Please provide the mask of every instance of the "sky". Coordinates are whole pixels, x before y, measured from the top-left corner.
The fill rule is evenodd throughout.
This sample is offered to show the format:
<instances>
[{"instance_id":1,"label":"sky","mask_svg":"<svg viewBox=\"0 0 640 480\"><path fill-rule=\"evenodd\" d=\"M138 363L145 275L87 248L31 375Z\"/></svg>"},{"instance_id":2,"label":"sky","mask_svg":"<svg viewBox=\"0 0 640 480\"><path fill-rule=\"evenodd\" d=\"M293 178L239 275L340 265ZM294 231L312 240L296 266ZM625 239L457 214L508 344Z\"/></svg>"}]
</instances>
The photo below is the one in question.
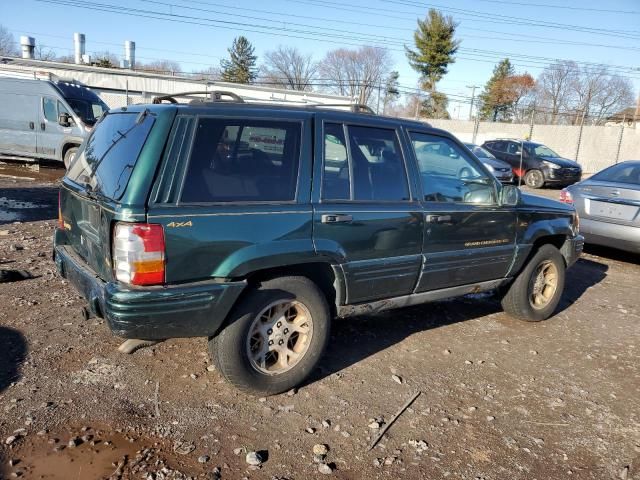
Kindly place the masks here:
<instances>
[{"instance_id":1,"label":"sky","mask_svg":"<svg viewBox=\"0 0 640 480\"><path fill-rule=\"evenodd\" d=\"M415 0L40 0L0 0L0 23L18 37L25 34L35 37L38 44L49 47L61 56L73 53L73 32L85 33L87 53L108 51L122 56L124 40L135 40L137 61L148 62L165 58L178 61L184 71L200 71L219 64L236 35L245 35L255 47L259 62L265 52L282 45L293 46L319 60L330 50L341 47L352 48L362 45L384 46L390 50L394 63L391 68L400 72L400 85L407 91L418 86L418 75L407 63L403 45L412 46L416 20L424 17L429 8L437 8L458 22L456 37L462 41L456 60L437 88L449 96L449 109L454 118L466 118L469 113L469 99L476 84L476 96L489 78L495 63L508 56L518 73L529 72L535 79L545 66L557 59L568 59L585 64L607 64L613 72L630 77L637 93L640 89L640 0L530 0L438 0L434 3Z\"/></svg>"}]
</instances>

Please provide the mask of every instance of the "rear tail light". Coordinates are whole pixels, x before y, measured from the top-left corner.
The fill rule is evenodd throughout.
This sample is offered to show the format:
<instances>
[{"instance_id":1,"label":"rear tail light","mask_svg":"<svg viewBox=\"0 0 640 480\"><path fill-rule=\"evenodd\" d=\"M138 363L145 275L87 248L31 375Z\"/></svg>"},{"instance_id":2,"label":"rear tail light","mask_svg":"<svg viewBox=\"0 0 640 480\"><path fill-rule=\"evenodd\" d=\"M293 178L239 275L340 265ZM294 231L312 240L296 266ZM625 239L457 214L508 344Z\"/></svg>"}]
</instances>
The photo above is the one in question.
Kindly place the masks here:
<instances>
[{"instance_id":1,"label":"rear tail light","mask_svg":"<svg viewBox=\"0 0 640 480\"><path fill-rule=\"evenodd\" d=\"M520 177L524 177L526 170L525 169L513 168L513 171L516 176Z\"/></svg>"},{"instance_id":2,"label":"rear tail light","mask_svg":"<svg viewBox=\"0 0 640 480\"><path fill-rule=\"evenodd\" d=\"M573 198L571 194L568 190L564 189L560 191L560 201L567 204L573 204L574 202Z\"/></svg>"},{"instance_id":3,"label":"rear tail light","mask_svg":"<svg viewBox=\"0 0 640 480\"><path fill-rule=\"evenodd\" d=\"M117 223L115 227L112 256L115 278L119 281L134 285L158 285L165 283L165 245L163 227L157 224L133 223Z\"/></svg>"}]
</instances>

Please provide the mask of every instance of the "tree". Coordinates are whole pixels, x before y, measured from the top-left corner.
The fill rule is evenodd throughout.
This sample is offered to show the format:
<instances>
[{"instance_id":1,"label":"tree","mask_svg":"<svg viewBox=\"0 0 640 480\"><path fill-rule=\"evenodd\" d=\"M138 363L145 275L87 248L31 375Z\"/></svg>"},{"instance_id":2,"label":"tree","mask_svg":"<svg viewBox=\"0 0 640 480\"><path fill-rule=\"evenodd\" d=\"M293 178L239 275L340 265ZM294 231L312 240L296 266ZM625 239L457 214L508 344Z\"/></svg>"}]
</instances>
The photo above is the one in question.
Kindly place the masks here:
<instances>
[{"instance_id":1,"label":"tree","mask_svg":"<svg viewBox=\"0 0 640 480\"><path fill-rule=\"evenodd\" d=\"M390 65L392 65L392 57L387 49L367 46L363 46L358 49L340 49L329 51L319 65L319 75L331 84L325 89L333 93L354 98L361 104L368 104L372 102L372 94L382 83L389 73Z\"/></svg>"},{"instance_id":2,"label":"tree","mask_svg":"<svg viewBox=\"0 0 640 480\"><path fill-rule=\"evenodd\" d=\"M436 89L436 85L448 71L448 66L455 62L455 55L461 42L454 38L456 28L458 24L454 22L451 16L446 16L437 10L430 9L425 20L417 20L418 26L414 34L415 51L405 46L406 55L412 68L422 76L423 88L433 93Z\"/></svg>"},{"instance_id":3,"label":"tree","mask_svg":"<svg viewBox=\"0 0 640 480\"><path fill-rule=\"evenodd\" d=\"M146 64L140 64L136 65L136 70L141 70L162 73L167 73L171 74L181 71L181 67L179 63L172 60L165 59L161 60L157 60Z\"/></svg>"},{"instance_id":4,"label":"tree","mask_svg":"<svg viewBox=\"0 0 640 480\"><path fill-rule=\"evenodd\" d=\"M55 51L48 47L44 45L36 45L34 52L34 57L36 60L53 61L57 59Z\"/></svg>"},{"instance_id":5,"label":"tree","mask_svg":"<svg viewBox=\"0 0 640 480\"><path fill-rule=\"evenodd\" d=\"M515 71L509 59L505 58L495 66L492 75L485 85L483 91L479 96L480 111L479 109L480 118L484 119L491 118L495 122L501 114L504 120L511 104L506 89L506 84L505 79L515 75Z\"/></svg>"},{"instance_id":6,"label":"tree","mask_svg":"<svg viewBox=\"0 0 640 480\"><path fill-rule=\"evenodd\" d=\"M399 71L392 71L387 78L384 89L384 96L382 113L384 114L386 110L389 103L392 103L400 97L399 86Z\"/></svg>"},{"instance_id":7,"label":"tree","mask_svg":"<svg viewBox=\"0 0 640 480\"><path fill-rule=\"evenodd\" d=\"M0 55L13 56L19 56L19 51L14 37L6 27L0 25Z\"/></svg>"},{"instance_id":8,"label":"tree","mask_svg":"<svg viewBox=\"0 0 640 480\"><path fill-rule=\"evenodd\" d=\"M254 48L245 36L239 36L234 39L232 47L228 49L230 58L221 60L221 64L222 72L221 76L223 81L230 82L247 84L253 82L257 76L257 72L256 65L257 57L254 53Z\"/></svg>"},{"instance_id":9,"label":"tree","mask_svg":"<svg viewBox=\"0 0 640 480\"><path fill-rule=\"evenodd\" d=\"M119 61L117 56L109 51L103 52L96 52L94 61L92 62L95 66L107 68L118 68Z\"/></svg>"},{"instance_id":10,"label":"tree","mask_svg":"<svg viewBox=\"0 0 640 480\"><path fill-rule=\"evenodd\" d=\"M547 66L540 75L537 80L536 105L547 110L546 115L543 115L543 119L553 124L558 124L561 110L568 110L572 105L574 98L574 92L572 88L575 84L579 71L577 64L571 61L561 61Z\"/></svg>"},{"instance_id":11,"label":"tree","mask_svg":"<svg viewBox=\"0 0 640 480\"><path fill-rule=\"evenodd\" d=\"M632 104L634 99L633 85L629 79L610 73L607 67L595 67L583 66L574 80L572 84L576 99L574 123L579 123L584 118L589 118L594 125L601 122L609 115Z\"/></svg>"},{"instance_id":12,"label":"tree","mask_svg":"<svg viewBox=\"0 0 640 480\"><path fill-rule=\"evenodd\" d=\"M447 109L448 105L448 98L443 92L432 91L426 100L422 101L420 109L420 115L428 118L441 119L449 119L450 117Z\"/></svg>"},{"instance_id":13,"label":"tree","mask_svg":"<svg viewBox=\"0 0 640 480\"><path fill-rule=\"evenodd\" d=\"M318 69L318 64L312 60L311 55L304 55L295 47L279 46L276 50L270 51L265 54L265 62L261 69L267 84L291 90L306 91L311 91L313 80Z\"/></svg>"}]
</instances>

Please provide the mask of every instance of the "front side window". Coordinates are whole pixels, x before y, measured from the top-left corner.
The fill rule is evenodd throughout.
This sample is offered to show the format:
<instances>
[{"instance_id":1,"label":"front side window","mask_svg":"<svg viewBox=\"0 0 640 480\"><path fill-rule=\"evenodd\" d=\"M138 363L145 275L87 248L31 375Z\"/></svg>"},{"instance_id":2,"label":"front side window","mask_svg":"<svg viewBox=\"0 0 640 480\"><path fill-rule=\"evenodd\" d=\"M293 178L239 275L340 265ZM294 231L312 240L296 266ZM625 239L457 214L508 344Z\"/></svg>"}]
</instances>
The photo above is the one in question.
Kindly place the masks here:
<instances>
[{"instance_id":1,"label":"front side window","mask_svg":"<svg viewBox=\"0 0 640 480\"><path fill-rule=\"evenodd\" d=\"M323 192L322 196L324 200L389 201L408 201L410 197L404 162L395 130L375 127L347 126L347 142L345 138L343 126L336 124L326 124L324 134L324 153ZM347 159L347 152L351 155Z\"/></svg>"},{"instance_id":2,"label":"front side window","mask_svg":"<svg viewBox=\"0 0 640 480\"><path fill-rule=\"evenodd\" d=\"M49 97L43 97L43 110L46 121L58 123L58 115L56 105L56 101Z\"/></svg>"},{"instance_id":3,"label":"front side window","mask_svg":"<svg viewBox=\"0 0 640 480\"><path fill-rule=\"evenodd\" d=\"M192 203L290 201L295 200L299 159L301 128L300 123L256 120L242 120L202 118L198 124L181 198L182 202Z\"/></svg>"},{"instance_id":4,"label":"front side window","mask_svg":"<svg viewBox=\"0 0 640 480\"><path fill-rule=\"evenodd\" d=\"M508 144L508 148L507 153L515 155L520 153L521 147L521 143L509 142Z\"/></svg>"},{"instance_id":5,"label":"front side window","mask_svg":"<svg viewBox=\"0 0 640 480\"><path fill-rule=\"evenodd\" d=\"M464 150L449 138L416 132L412 132L410 136L417 160L420 173L425 201L479 204L496 204L496 193L494 180L480 169Z\"/></svg>"}]
</instances>

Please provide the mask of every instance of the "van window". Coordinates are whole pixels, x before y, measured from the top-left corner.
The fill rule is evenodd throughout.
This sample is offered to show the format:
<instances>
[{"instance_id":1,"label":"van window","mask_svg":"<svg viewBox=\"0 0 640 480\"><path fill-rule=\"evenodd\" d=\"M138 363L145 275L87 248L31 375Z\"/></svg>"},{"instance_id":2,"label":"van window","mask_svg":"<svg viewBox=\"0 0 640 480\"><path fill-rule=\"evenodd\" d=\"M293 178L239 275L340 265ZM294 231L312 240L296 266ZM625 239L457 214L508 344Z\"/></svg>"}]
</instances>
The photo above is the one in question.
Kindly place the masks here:
<instances>
[{"instance_id":1,"label":"van window","mask_svg":"<svg viewBox=\"0 0 640 480\"><path fill-rule=\"evenodd\" d=\"M43 97L42 102L43 100L43 110L46 121L58 123L58 117L56 105L56 100L49 97Z\"/></svg>"},{"instance_id":2,"label":"van window","mask_svg":"<svg viewBox=\"0 0 640 480\"><path fill-rule=\"evenodd\" d=\"M70 180L108 198L116 200L121 198L136 162L154 122L154 116L150 112L145 115L136 112L110 113L100 122L96 126L89 138L82 144L66 175Z\"/></svg>"},{"instance_id":3,"label":"van window","mask_svg":"<svg viewBox=\"0 0 640 480\"><path fill-rule=\"evenodd\" d=\"M243 120L203 118L199 120L181 197L181 202L192 203L290 201L295 201L299 160L301 127L300 123L262 120Z\"/></svg>"},{"instance_id":4,"label":"van window","mask_svg":"<svg viewBox=\"0 0 640 480\"><path fill-rule=\"evenodd\" d=\"M346 144L343 127L341 124L327 123L324 128L324 159L322 189L322 196L323 200L348 200L350 197L350 180Z\"/></svg>"}]
</instances>

